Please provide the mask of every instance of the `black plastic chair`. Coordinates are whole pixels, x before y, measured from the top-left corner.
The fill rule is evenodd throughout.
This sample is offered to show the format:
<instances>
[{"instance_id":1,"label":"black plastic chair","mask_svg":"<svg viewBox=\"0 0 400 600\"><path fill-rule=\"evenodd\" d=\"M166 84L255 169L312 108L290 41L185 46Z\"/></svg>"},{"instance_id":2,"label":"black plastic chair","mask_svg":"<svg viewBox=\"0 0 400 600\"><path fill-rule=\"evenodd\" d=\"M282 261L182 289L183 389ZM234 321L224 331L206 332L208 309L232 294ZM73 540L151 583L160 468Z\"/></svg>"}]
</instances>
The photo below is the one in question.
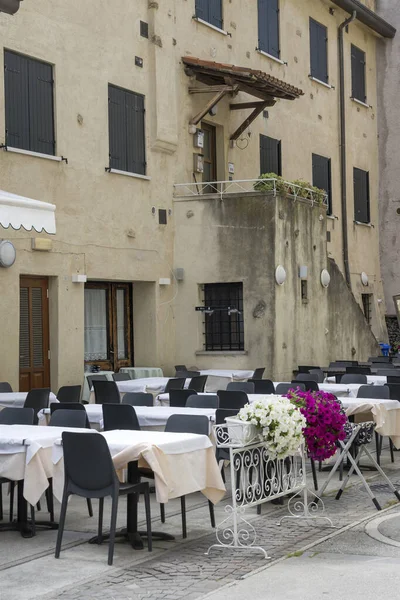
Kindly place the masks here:
<instances>
[{"instance_id":1,"label":"black plastic chair","mask_svg":"<svg viewBox=\"0 0 400 600\"><path fill-rule=\"evenodd\" d=\"M256 368L254 371L252 376L251 379L256 380L261 380L265 371L265 368Z\"/></svg>"},{"instance_id":2,"label":"black plastic chair","mask_svg":"<svg viewBox=\"0 0 400 600\"><path fill-rule=\"evenodd\" d=\"M89 388L89 390L92 390L93 386L93 381L107 381L107 376L103 374L98 374L100 375L92 374L94 375L87 376L87 380Z\"/></svg>"},{"instance_id":3,"label":"black plastic chair","mask_svg":"<svg viewBox=\"0 0 400 600\"><path fill-rule=\"evenodd\" d=\"M121 381L127 381L132 379L128 373L120 372L118 373L113 373L112 377L114 382Z\"/></svg>"},{"instance_id":4,"label":"black plastic chair","mask_svg":"<svg viewBox=\"0 0 400 600\"><path fill-rule=\"evenodd\" d=\"M175 367L174 367L176 372L186 372L188 370L186 366L187 365L175 365Z\"/></svg>"},{"instance_id":5,"label":"black plastic chair","mask_svg":"<svg viewBox=\"0 0 400 600\"><path fill-rule=\"evenodd\" d=\"M378 356L376 357L369 357L368 362L375 363L390 363L390 357L382 356Z\"/></svg>"},{"instance_id":6,"label":"black plastic chair","mask_svg":"<svg viewBox=\"0 0 400 600\"><path fill-rule=\"evenodd\" d=\"M95 403L98 404L111 403L120 404L121 400L120 393L118 389L117 384L113 381L93 380L93 386L95 397Z\"/></svg>"},{"instance_id":7,"label":"black plastic chair","mask_svg":"<svg viewBox=\"0 0 400 600\"><path fill-rule=\"evenodd\" d=\"M154 406L154 399L152 393L138 392L129 392L124 394L122 398L122 404L128 404L132 406Z\"/></svg>"},{"instance_id":8,"label":"black plastic chair","mask_svg":"<svg viewBox=\"0 0 400 600\"><path fill-rule=\"evenodd\" d=\"M0 382L0 393L12 393L13 391L12 386L7 382Z\"/></svg>"},{"instance_id":9,"label":"black plastic chair","mask_svg":"<svg viewBox=\"0 0 400 600\"><path fill-rule=\"evenodd\" d=\"M368 383L367 376L368 375L363 374L351 373L347 373L341 376L340 383L347 384L366 384Z\"/></svg>"},{"instance_id":10,"label":"black plastic chair","mask_svg":"<svg viewBox=\"0 0 400 600\"><path fill-rule=\"evenodd\" d=\"M29 391L26 397L24 404L24 408L33 408L34 412L34 425L38 425L38 412L44 408L48 408L49 404L50 388L37 388Z\"/></svg>"},{"instance_id":11,"label":"black plastic chair","mask_svg":"<svg viewBox=\"0 0 400 600\"><path fill-rule=\"evenodd\" d=\"M242 391L238 391L218 390L217 394L219 398L219 409L235 409L239 410L248 403L248 397L246 393Z\"/></svg>"},{"instance_id":12,"label":"black plastic chair","mask_svg":"<svg viewBox=\"0 0 400 600\"><path fill-rule=\"evenodd\" d=\"M334 368L339 367L356 366L358 365L358 361L353 361L340 360L336 361L330 362L329 367Z\"/></svg>"},{"instance_id":13,"label":"black plastic chair","mask_svg":"<svg viewBox=\"0 0 400 600\"><path fill-rule=\"evenodd\" d=\"M300 382L304 384L305 386L306 391L319 391L319 387L318 383L314 380L310 379L302 379ZM296 380L292 380L292 386L297 386L299 382L297 379Z\"/></svg>"},{"instance_id":14,"label":"black plastic chair","mask_svg":"<svg viewBox=\"0 0 400 600\"><path fill-rule=\"evenodd\" d=\"M230 382L227 384L226 391L242 391L246 393L247 394L254 394L255 392L254 393L255 388L254 383L248 381L244 382L233 381L235 382Z\"/></svg>"},{"instance_id":15,"label":"black plastic chair","mask_svg":"<svg viewBox=\"0 0 400 600\"><path fill-rule=\"evenodd\" d=\"M81 385L76 385L72 386L61 386L57 394L57 398L60 402L67 403L65 402L75 403L79 403L81 395Z\"/></svg>"},{"instance_id":16,"label":"black plastic chair","mask_svg":"<svg viewBox=\"0 0 400 600\"><path fill-rule=\"evenodd\" d=\"M5 425L33 425L34 421L34 412L33 408L27 408L5 407L0 412L0 424Z\"/></svg>"},{"instance_id":17,"label":"black plastic chair","mask_svg":"<svg viewBox=\"0 0 400 600\"><path fill-rule=\"evenodd\" d=\"M189 396L186 401L186 407L197 408L202 408L217 409L219 406L219 399L218 395L210 394L195 394Z\"/></svg>"},{"instance_id":18,"label":"black plastic chair","mask_svg":"<svg viewBox=\"0 0 400 600\"><path fill-rule=\"evenodd\" d=\"M87 418L86 411L82 412L82 411L63 409L58 409L52 413L49 423L49 426L61 427L82 428L86 428L86 422Z\"/></svg>"},{"instance_id":19,"label":"black plastic chair","mask_svg":"<svg viewBox=\"0 0 400 600\"><path fill-rule=\"evenodd\" d=\"M171 389L169 393L169 405L172 407L185 407L188 397L192 395L196 395L196 391L192 389Z\"/></svg>"},{"instance_id":20,"label":"black plastic chair","mask_svg":"<svg viewBox=\"0 0 400 600\"><path fill-rule=\"evenodd\" d=\"M362 374L367 375L371 374L371 369L370 367L352 366L346 366L346 373L349 374Z\"/></svg>"},{"instance_id":21,"label":"black plastic chair","mask_svg":"<svg viewBox=\"0 0 400 600\"><path fill-rule=\"evenodd\" d=\"M398 400L400 403L400 383L395 383L389 382L385 386L389 388L390 394L390 399Z\"/></svg>"},{"instance_id":22,"label":"black plastic chair","mask_svg":"<svg viewBox=\"0 0 400 600\"><path fill-rule=\"evenodd\" d=\"M274 385L272 381L267 379L260 379L250 380L249 378L248 382L254 384L254 394L264 394L266 395L275 393L275 389Z\"/></svg>"},{"instance_id":23,"label":"black plastic chair","mask_svg":"<svg viewBox=\"0 0 400 600\"><path fill-rule=\"evenodd\" d=\"M299 365L298 368L298 372L301 373L308 373L310 370L314 369L318 369L321 367L314 365Z\"/></svg>"},{"instance_id":24,"label":"black plastic chair","mask_svg":"<svg viewBox=\"0 0 400 600\"><path fill-rule=\"evenodd\" d=\"M391 375L387 376L387 383L400 384L400 376L396 376Z\"/></svg>"},{"instance_id":25,"label":"black plastic chair","mask_svg":"<svg viewBox=\"0 0 400 600\"><path fill-rule=\"evenodd\" d=\"M70 403L72 402L62 402L56 403L54 402L50 404L50 415L52 416L55 411L62 410L79 411L85 415L85 424L82 426L89 429L91 428L86 410L84 405L78 402Z\"/></svg>"},{"instance_id":26,"label":"black plastic chair","mask_svg":"<svg viewBox=\"0 0 400 600\"><path fill-rule=\"evenodd\" d=\"M204 391L208 376L206 375L197 375L199 376L192 377L192 378L189 384L189 388L199 393L203 393Z\"/></svg>"},{"instance_id":27,"label":"black plastic chair","mask_svg":"<svg viewBox=\"0 0 400 600\"><path fill-rule=\"evenodd\" d=\"M386 385L361 385L357 393L357 398L367 398L386 399L390 399L390 388Z\"/></svg>"},{"instance_id":28,"label":"black plastic chair","mask_svg":"<svg viewBox=\"0 0 400 600\"><path fill-rule=\"evenodd\" d=\"M305 382L296 381L293 383L288 383L284 382L280 383L276 386L276 394L279 395L286 395L289 391L290 390L295 390L298 388L302 391L306 391L306 387L304 383Z\"/></svg>"},{"instance_id":29,"label":"black plastic chair","mask_svg":"<svg viewBox=\"0 0 400 600\"><path fill-rule=\"evenodd\" d=\"M378 369L376 373L377 376L390 377L396 376L399 377L399 370L397 369L390 369L384 368L386 369Z\"/></svg>"},{"instance_id":30,"label":"black plastic chair","mask_svg":"<svg viewBox=\"0 0 400 600\"><path fill-rule=\"evenodd\" d=\"M103 404L103 415L104 431L117 430L140 430L140 427L136 412L133 406L129 404L117 404Z\"/></svg>"},{"instance_id":31,"label":"black plastic chair","mask_svg":"<svg viewBox=\"0 0 400 600\"><path fill-rule=\"evenodd\" d=\"M168 380L167 384L166 384L164 392L167 393L171 390L179 389L183 389L185 384L186 379L184 378L173 378Z\"/></svg>"},{"instance_id":32,"label":"black plastic chair","mask_svg":"<svg viewBox=\"0 0 400 600\"><path fill-rule=\"evenodd\" d=\"M310 373L300 373L296 376L295 380L298 381L309 381L311 380L316 382L317 384L318 382L319 376L318 374L309 372Z\"/></svg>"},{"instance_id":33,"label":"black plastic chair","mask_svg":"<svg viewBox=\"0 0 400 600\"><path fill-rule=\"evenodd\" d=\"M190 371L177 371L175 374L175 378L191 379L189 378L191 378L200 376L200 372L196 371L188 370Z\"/></svg>"},{"instance_id":34,"label":"black plastic chair","mask_svg":"<svg viewBox=\"0 0 400 600\"><path fill-rule=\"evenodd\" d=\"M147 529L148 551L152 551L150 500L148 483L120 483L117 476L106 440L102 435L67 432L62 433L64 458L65 480L55 554L55 558L59 559L69 495L77 495L88 499L99 498L98 544L102 542L102 531L104 500L106 496L111 496L112 500L111 519L108 558L108 564L112 565L113 559L118 503L118 497L122 495L137 494L144 493Z\"/></svg>"},{"instance_id":35,"label":"black plastic chair","mask_svg":"<svg viewBox=\"0 0 400 600\"><path fill-rule=\"evenodd\" d=\"M319 378L315 380L318 382L316 383L323 383L325 379L325 375L322 369L311 369L309 373L311 374L309 375L315 375ZM313 378L314 380L314 377Z\"/></svg>"}]
</instances>

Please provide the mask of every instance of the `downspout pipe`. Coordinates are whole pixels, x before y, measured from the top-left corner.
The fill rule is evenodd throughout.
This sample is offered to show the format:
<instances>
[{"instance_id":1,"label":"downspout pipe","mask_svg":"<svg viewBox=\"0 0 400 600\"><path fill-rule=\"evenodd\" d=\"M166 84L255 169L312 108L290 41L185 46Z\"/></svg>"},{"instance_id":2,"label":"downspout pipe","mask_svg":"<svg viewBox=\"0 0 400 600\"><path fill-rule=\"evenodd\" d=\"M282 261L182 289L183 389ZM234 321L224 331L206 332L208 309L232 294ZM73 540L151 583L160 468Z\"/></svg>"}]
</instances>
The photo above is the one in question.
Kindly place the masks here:
<instances>
[{"instance_id":1,"label":"downspout pipe","mask_svg":"<svg viewBox=\"0 0 400 600\"><path fill-rule=\"evenodd\" d=\"M349 260L348 238L347 215L347 167L346 144L346 121L345 98L344 54L344 31L347 26L355 20L358 12L354 11L351 17L350 17L340 24L338 31L339 65L340 95L340 155L341 177L341 186L342 226L343 248L343 255L345 278L347 285L351 290L351 282Z\"/></svg>"}]
</instances>

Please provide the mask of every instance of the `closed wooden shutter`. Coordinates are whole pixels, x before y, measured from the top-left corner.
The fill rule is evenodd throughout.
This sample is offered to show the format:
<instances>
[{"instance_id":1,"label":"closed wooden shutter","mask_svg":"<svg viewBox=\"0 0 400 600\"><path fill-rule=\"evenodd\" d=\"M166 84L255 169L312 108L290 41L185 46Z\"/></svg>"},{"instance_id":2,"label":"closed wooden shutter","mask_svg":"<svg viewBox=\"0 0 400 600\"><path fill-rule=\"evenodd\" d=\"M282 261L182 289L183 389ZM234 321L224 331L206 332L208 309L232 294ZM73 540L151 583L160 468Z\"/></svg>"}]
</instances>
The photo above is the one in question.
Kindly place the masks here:
<instances>
[{"instance_id":1,"label":"closed wooden shutter","mask_svg":"<svg viewBox=\"0 0 400 600\"><path fill-rule=\"evenodd\" d=\"M258 48L263 51L277 58L280 56L279 39L279 0L258 0Z\"/></svg>"},{"instance_id":2,"label":"closed wooden shutter","mask_svg":"<svg viewBox=\"0 0 400 600\"><path fill-rule=\"evenodd\" d=\"M32 302L32 311L31 315L32 321L32 341L33 367L42 367L44 363L43 348L43 316L42 312L43 308L42 303L42 288L33 287L31 291L32 295L31 304Z\"/></svg>"},{"instance_id":3,"label":"closed wooden shutter","mask_svg":"<svg viewBox=\"0 0 400 600\"><path fill-rule=\"evenodd\" d=\"M126 139L127 137L125 111L125 96L124 91L109 84L109 166L114 169L126 171Z\"/></svg>"},{"instance_id":4,"label":"closed wooden shutter","mask_svg":"<svg viewBox=\"0 0 400 600\"><path fill-rule=\"evenodd\" d=\"M365 53L361 50L356 47L357 46L351 45L351 58L352 80L352 97L366 103L366 66Z\"/></svg>"},{"instance_id":5,"label":"closed wooden shutter","mask_svg":"<svg viewBox=\"0 0 400 600\"><path fill-rule=\"evenodd\" d=\"M51 155L55 155L54 117L53 102L53 74L51 65L38 61L30 59L28 64L29 72L29 111L30 133L30 150L33 151Z\"/></svg>"},{"instance_id":6,"label":"closed wooden shutter","mask_svg":"<svg viewBox=\"0 0 400 600\"><path fill-rule=\"evenodd\" d=\"M145 144L145 118L144 97L140 95L131 93L125 93L126 111L127 148L127 171L145 175L146 171Z\"/></svg>"},{"instance_id":7,"label":"closed wooden shutter","mask_svg":"<svg viewBox=\"0 0 400 600\"><path fill-rule=\"evenodd\" d=\"M207 21L208 17L208 0L195 0L195 13L196 17L205 21Z\"/></svg>"},{"instance_id":8,"label":"closed wooden shutter","mask_svg":"<svg viewBox=\"0 0 400 600\"><path fill-rule=\"evenodd\" d=\"M370 223L370 209L369 186L369 173L355 167L353 171L354 179L354 220L359 222L366 223Z\"/></svg>"},{"instance_id":9,"label":"closed wooden shutter","mask_svg":"<svg viewBox=\"0 0 400 600\"><path fill-rule=\"evenodd\" d=\"M195 0L195 13L196 17L205 21L221 29L223 28L222 5L222 0Z\"/></svg>"},{"instance_id":10,"label":"closed wooden shutter","mask_svg":"<svg viewBox=\"0 0 400 600\"><path fill-rule=\"evenodd\" d=\"M20 55L5 50L4 56L5 66L5 110L6 132L6 144L11 147L26 149L30 149L29 118L28 91L28 59Z\"/></svg>"},{"instance_id":11,"label":"closed wooden shutter","mask_svg":"<svg viewBox=\"0 0 400 600\"><path fill-rule=\"evenodd\" d=\"M311 72L311 76L323 82L328 83L327 49L327 28L323 25L310 18L310 52Z\"/></svg>"},{"instance_id":12,"label":"closed wooden shutter","mask_svg":"<svg viewBox=\"0 0 400 600\"><path fill-rule=\"evenodd\" d=\"M332 213L331 172L331 159L314 154L313 153L312 159L313 185L321 189L325 190L328 195L328 207L327 214L331 215Z\"/></svg>"},{"instance_id":13,"label":"closed wooden shutter","mask_svg":"<svg viewBox=\"0 0 400 600\"><path fill-rule=\"evenodd\" d=\"M260 134L260 174L273 173L280 175L282 174L281 161L281 144L280 140L277 140L264 135Z\"/></svg>"},{"instance_id":14,"label":"closed wooden shutter","mask_svg":"<svg viewBox=\"0 0 400 600\"><path fill-rule=\"evenodd\" d=\"M29 289L25 287L21 287L20 292L20 369L29 368L30 364L30 330L29 307Z\"/></svg>"}]
</instances>

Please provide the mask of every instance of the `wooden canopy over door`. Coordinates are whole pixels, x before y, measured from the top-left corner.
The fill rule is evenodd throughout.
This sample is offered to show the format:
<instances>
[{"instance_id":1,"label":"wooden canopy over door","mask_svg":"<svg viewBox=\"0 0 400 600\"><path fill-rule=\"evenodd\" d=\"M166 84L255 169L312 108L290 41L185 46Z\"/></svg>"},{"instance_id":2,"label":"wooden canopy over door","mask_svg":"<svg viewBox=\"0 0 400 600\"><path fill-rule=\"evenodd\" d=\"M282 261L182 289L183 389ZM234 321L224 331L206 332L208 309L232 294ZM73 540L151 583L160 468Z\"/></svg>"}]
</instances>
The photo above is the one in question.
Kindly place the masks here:
<instances>
[{"instance_id":1,"label":"wooden canopy over door","mask_svg":"<svg viewBox=\"0 0 400 600\"><path fill-rule=\"evenodd\" d=\"M49 333L48 285L48 279L39 277L21 277L20 282L20 337L19 352L20 376L19 391L26 392L34 388L50 387Z\"/></svg>"}]
</instances>

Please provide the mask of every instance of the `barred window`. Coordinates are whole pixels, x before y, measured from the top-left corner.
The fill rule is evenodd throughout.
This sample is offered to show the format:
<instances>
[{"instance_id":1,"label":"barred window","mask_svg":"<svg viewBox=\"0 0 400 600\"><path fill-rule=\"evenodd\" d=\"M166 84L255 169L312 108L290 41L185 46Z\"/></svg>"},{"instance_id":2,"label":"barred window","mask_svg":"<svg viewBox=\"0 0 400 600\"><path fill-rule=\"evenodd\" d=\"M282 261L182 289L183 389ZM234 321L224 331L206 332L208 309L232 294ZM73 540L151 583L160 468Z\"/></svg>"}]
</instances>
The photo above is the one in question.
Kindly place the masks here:
<instances>
[{"instance_id":1,"label":"barred window","mask_svg":"<svg viewBox=\"0 0 400 600\"><path fill-rule=\"evenodd\" d=\"M243 283L217 283L217 284L204 284L204 304L209 310L204 313L205 321L205 349L211 351L236 351L244 350L244 329L243 306Z\"/></svg>"}]
</instances>

